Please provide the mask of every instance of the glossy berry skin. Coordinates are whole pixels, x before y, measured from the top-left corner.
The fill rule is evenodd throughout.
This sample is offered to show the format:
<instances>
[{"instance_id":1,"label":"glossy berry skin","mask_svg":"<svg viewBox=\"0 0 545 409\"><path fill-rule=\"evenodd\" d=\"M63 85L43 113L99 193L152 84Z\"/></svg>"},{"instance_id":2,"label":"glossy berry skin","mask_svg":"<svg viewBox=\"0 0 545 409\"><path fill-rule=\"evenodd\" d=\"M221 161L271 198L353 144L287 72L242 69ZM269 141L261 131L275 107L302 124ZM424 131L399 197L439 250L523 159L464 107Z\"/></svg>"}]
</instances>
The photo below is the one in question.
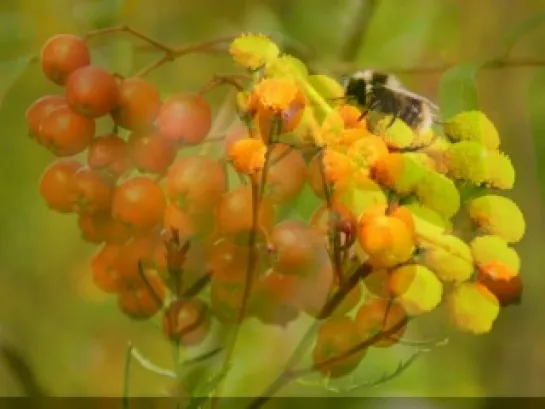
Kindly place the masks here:
<instances>
[{"instance_id":1,"label":"glossy berry skin","mask_svg":"<svg viewBox=\"0 0 545 409\"><path fill-rule=\"evenodd\" d=\"M170 304L164 314L162 324L164 333L170 340L179 341L181 345L190 346L197 345L203 341L209 333L211 326L211 320L208 306L202 301L198 299L179 299Z\"/></svg>"},{"instance_id":2,"label":"glossy berry skin","mask_svg":"<svg viewBox=\"0 0 545 409\"><path fill-rule=\"evenodd\" d=\"M127 144L124 139L115 134L107 134L93 139L89 145L87 152L87 163L90 168L96 170L103 172L114 178L116 178L130 171L132 167L132 164L129 157Z\"/></svg>"},{"instance_id":3,"label":"glossy berry skin","mask_svg":"<svg viewBox=\"0 0 545 409\"><path fill-rule=\"evenodd\" d=\"M61 95L46 95L35 100L29 107L26 112L26 118L29 129L30 136L35 139L41 144L43 144L39 131L42 120L54 110L58 107L68 105L65 97Z\"/></svg>"},{"instance_id":4,"label":"glossy berry skin","mask_svg":"<svg viewBox=\"0 0 545 409\"><path fill-rule=\"evenodd\" d=\"M130 135L128 145L130 156L136 168L142 172L146 172L161 175L165 173L176 157L177 149L173 142L166 139L156 132L144 133L146 134L133 133Z\"/></svg>"},{"instance_id":5,"label":"glossy berry skin","mask_svg":"<svg viewBox=\"0 0 545 409\"><path fill-rule=\"evenodd\" d=\"M359 364L366 353L366 348L330 363L327 362L348 353L353 348L363 341L359 333L355 322L351 318L346 317L331 318L325 321L321 326L318 332L315 346L313 352L313 357L314 363L318 370L325 376L333 378L342 377L353 371Z\"/></svg>"},{"instance_id":6,"label":"glossy berry skin","mask_svg":"<svg viewBox=\"0 0 545 409\"><path fill-rule=\"evenodd\" d=\"M61 213L70 213L74 211L74 199L70 189L72 179L74 175L82 166L78 161L70 159L61 159L51 164L44 172L41 177L39 188L40 193L49 208Z\"/></svg>"},{"instance_id":7,"label":"glossy berry skin","mask_svg":"<svg viewBox=\"0 0 545 409\"><path fill-rule=\"evenodd\" d=\"M89 65L73 72L68 79L66 85L66 97L69 105L72 109L80 114L90 118L96 118L101 117L107 114L115 108L118 102L118 93L117 82L113 75L101 68L96 66Z\"/></svg>"},{"instance_id":8,"label":"glossy berry skin","mask_svg":"<svg viewBox=\"0 0 545 409\"><path fill-rule=\"evenodd\" d=\"M94 120L78 114L72 110L67 106L59 106L42 119L39 130L40 138L45 146L58 157L66 157L75 155L83 151L88 146L95 134L95 124Z\"/></svg>"},{"instance_id":9,"label":"glossy berry skin","mask_svg":"<svg viewBox=\"0 0 545 409\"><path fill-rule=\"evenodd\" d=\"M112 214L114 218L134 228L143 230L151 228L159 224L162 220L166 203L162 188L153 180L147 177L139 176L128 180L117 186L114 192L112 202Z\"/></svg>"},{"instance_id":10,"label":"glossy berry skin","mask_svg":"<svg viewBox=\"0 0 545 409\"><path fill-rule=\"evenodd\" d=\"M145 320L150 318L158 312L162 308L166 294L165 287L162 281L156 276L145 272L146 281L140 277L123 281L118 292L118 307L124 314L135 320Z\"/></svg>"},{"instance_id":11,"label":"glossy berry skin","mask_svg":"<svg viewBox=\"0 0 545 409\"><path fill-rule=\"evenodd\" d=\"M87 214L95 214L103 212L109 209L113 190L111 185L99 172L86 168L82 168L76 172L72 178L70 187L78 213Z\"/></svg>"},{"instance_id":12,"label":"glossy berry skin","mask_svg":"<svg viewBox=\"0 0 545 409\"><path fill-rule=\"evenodd\" d=\"M160 133L170 140L175 141L188 146L196 145L203 141L207 135L211 127L212 115L211 109L208 103L200 94L179 93L171 96L165 100L160 109L157 119L157 123Z\"/></svg>"},{"instance_id":13,"label":"glossy berry skin","mask_svg":"<svg viewBox=\"0 0 545 409\"><path fill-rule=\"evenodd\" d=\"M46 42L42 48L40 58L42 70L47 78L58 85L64 86L70 74L76 70L90 64L91 58L89 49L83 39L77 36L70 34L59 34L52 37Z\"/></svg>"},{"instance_id":14,"label":"glossy berry skin","mask_svg":"<svg viewBox=\"0 0 545 409\"><path fill-rule=\"evenodd\" d=\"M224 171L216 160L203 156L193 156L176 159L170 167L166 176L166 190L169 200L178 207L188 212L188 213L197 215L205 213L215 208L225 190L226 184L226 176Z\"/></svg>"},{"instance_id":15,"label":"glossy berry skin","mask_svg":"<svg viewBox=\"0 0 545 409\"><path fill-rule=\"evenodd\" d=\"M161 105L160 95L157 89L153 84L142 78L136 77L130 77L122 80L118 85L118 92L119 100L118 105L112 114L115 123L125 129L133 131L147 130L152 125L156 118Z\"/></svg>"}]
</instances>

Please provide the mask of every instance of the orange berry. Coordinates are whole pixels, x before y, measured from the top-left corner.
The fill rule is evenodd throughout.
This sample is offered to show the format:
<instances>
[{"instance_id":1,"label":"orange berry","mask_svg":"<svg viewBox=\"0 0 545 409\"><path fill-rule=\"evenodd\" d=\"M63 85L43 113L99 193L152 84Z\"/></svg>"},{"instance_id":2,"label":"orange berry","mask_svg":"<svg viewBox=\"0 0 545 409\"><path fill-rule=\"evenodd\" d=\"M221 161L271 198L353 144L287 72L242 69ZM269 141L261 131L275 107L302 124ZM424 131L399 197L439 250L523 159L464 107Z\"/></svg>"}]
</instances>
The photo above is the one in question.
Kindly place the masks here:
<instances>
[{"instance_id":1,"label":"orange berry","mask_svg":"<svg viewBox=\"0 0 545 409\"><path fill-rule=\"evenodd\" d=\"M479 266L477 281L487 288L492 293L497 297L502 307L520 303L523 291L523 283L516 271L512 270L509 266L504 263L499 261L485 263Z\"/></svg>"},{"instance_id":2,"label":"orange berry","mask_svg":"<svg viewBox=\"0 0 545 409\"><path fill-rule=\"evenodd\" d=\"M87 153L87 163L90 168L106 173L109 176L116 178L128 172L132 166L128 156L127 145L124 139L115 134L107 134L100 137L94 138L89 145Z\"/></svg>"},{"instance_id":3,"label":"orange berry","mask_svg":"<svg viewBox=\"0 0 545 409\"><path fill-rule=\"evenodd\" d=\"M58 85L64 85L70 74L76 70L90 64L91 57L89 48L82 38L69 34L59 34L49 38L42 48L41 53L41 64L42 70L47 78Z\"/></svg>"},{"instance_id":4,"label":"orange berry","mask_svg":"<svg viewBox=\"0 0 545 409\"><path fill-rule=\"evenodd\" d=\"M166 99L160 108L157 119L158 126L160 133L170 140L180 142L184 145L197 145L203 141L210 130L212 118L212 112L209 104L200 94L177 93Z\"/></svg>"},{"instance_id":5,"label":"orange berry","mask_svg":"<svg viewBox=\"0 0 545 409\"><path fill-rule=\"evenodd\" d=\"M74 211L74 199L70 189L72 179L74 175L82 166L78 161L70 159L63 159L52 163L44 172L41 177L39 187L40 194L44 199L48 207L56 211L63 213L69 213Z\"/></svg>"},{"instance_id":6,"label":"orange berry","mask_svg":"<svg viewBox=\"0 0 545 409\"><path fill-rule=\"evenodd\" d=\"M170 340L177 341L186 346L192 346L201 343L206 337L210 331L211 327L211 321L208 307L202 300L196 299L179 299L170 304L164 313L162 323L163 331Z\"/></svg>"},{"instance_id":7,"label":"orange berry","mask_svg":"<svg viewBox=\"0 0 545 409\"><path fill-rule=\"evenodd\" d=\"M71 191L74 196L74 202L79 213L90 214L96 214L109 209L111 201L113 189L110 183L98 172L94 170L86 168L82 168L76 172L72 178L70 187Z\"/></svg>"},{"instance_id":8,"label":"orange berry","mask_svg":"<svg viewBox=\"0 0 545 409\"><path fill-rule=\"evenodd\" d=\"M366 353L366 348L328 364L320 365L330 359L334 359L348 353L351 349L356 347L362 340L355 321L348 317L340 317L327 319L321 326L318 332L315 346L313 352L313 358L314 364L321 373L325 376L333 378L342 377L353 371L360 363Z\"/></svg>"},{"instance_id":9,"label":"orange berry","mask_svg":"<svg viewBox=\"0 0 545 409\"><path fill-rule=\"evenodd\" d=\"M128 148L130 156L136 168L142 172L147 172L161 175L165 173L176 157L177 150L175 146L172 142L165 139L158 133L139 134L134 132L129 136Z\"/></svg>"},{"instance_id":10,"label":"orange berry","mask_svg":"<svg viewBox=\"0 0 545 409\"><path fill-rule=\"evenodd\" d=\"M95 133L95 124L94 120L78 114L73 111L66 105L59 105L42 119L39 130L40 139L46 147L50 150L57 156L62 157L73 156L83 151L90 143Z\"/></svg>"},{"instance_id":11,"label":"orange berry","mask_svg":"<svg viewBox=\"0 0 545 409\"><path fill-rule=\"evenodd\" d=\"M161 104L160 96L156 87L148 81L139 77L130 77L119 82L118 87L119 103L112 113L115 123L123 128L134 131L145 130L151 126L157 117Z\"/></svg>"},{"instance_id":12,"label":"orange berry","mask_svg":"<svg viewBox=\"0 0 545 409\"><path fill-rule=\"evenodd\" d=\"M146 272L145 277L146 281L140 277L124 281L118 293L118 307L126 315L135 320L145 320L150 318L158 312L162 308L166 294L165 287L162 281L156 276Z\"/></svg>"},{"instance_id":13,"label":"orange berry","mask_svg":"<svg viewBox=\"0 0 545 409\"><path fill-rule=\"evenodd\" d=\"M407 319L407 314L401 305L395 301L390 302L388 299L380 298L371 298L360 307L355 318L360 333L364 339L370 338L378 332L382 332L389 331L401 321ZM376 347L388 347L398 342L403 335L406 329L406 325L404 325L393 334L387 337L384 337L373 345Z\"/></svg>"},{"instance_id":14,"label":"orange berry","mask_svg":"<svg viewBox=\"0 0 545 409\"><path fill-rule=\"evenodd\" d=\"M118 102L118 90L116 80L112 74L97 66L88 65L73 72L68 79L66 85L66 96L69 106L76 112L90 118L96 118L104 116L113 110L116 106Z\"/></svg>"},{"instance_id":15,"label":"orange berry","mask_svg":"<svg viewBox=\"0 0 545 409\"><path fill-rule=\"evenodd\" d=\"M124 182L116 187L113 194L112 205L112 215L116 219L131 226L136 229L148 229L154 227L163 219L163 215L166 203L163 191L157 183L148 177L142 176L138 176Z\"/></svg>"},{"instance_id":16,"label":"orange berry","mask_svg":"<svg viewBox=\"0 0 545 409\"><path fill-rule=\"evenodd\" d=\"M41 144L43 144L43 142L39 132L42 120L54 110L58 107L67 105L66 98L60 95L46 95L35 100L29 107L25 113L30 135L34 139Z\"/></svg>"},{"instance_id":17,"label":"orange berry","mask_svg":"<svg viewBox=\"0 0 545 409\"><path fill-rule=\"evenodd\" d=\"M226 184L226 175L220 164L214 159L204 156L193 156L176 159L170 167L166 176L166 190L169 200L178 207L193 215L200 215L208 212L216 208L221 197L225 190Z\"/></svg>"}]
</instances>

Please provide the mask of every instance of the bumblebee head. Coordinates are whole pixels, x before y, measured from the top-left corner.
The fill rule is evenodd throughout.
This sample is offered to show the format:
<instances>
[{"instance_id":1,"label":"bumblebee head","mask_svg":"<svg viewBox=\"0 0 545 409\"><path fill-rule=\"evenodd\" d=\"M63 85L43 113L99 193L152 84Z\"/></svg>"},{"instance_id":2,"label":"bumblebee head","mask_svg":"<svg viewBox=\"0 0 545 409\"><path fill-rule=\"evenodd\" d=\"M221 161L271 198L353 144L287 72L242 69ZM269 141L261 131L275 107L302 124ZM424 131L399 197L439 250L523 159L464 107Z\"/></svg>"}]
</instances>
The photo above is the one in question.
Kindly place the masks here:
<instances>
[{"instance_id":1,"label":"bumblebee head","mask_svg":"<svg viewBox=\"0 0 545 409\"><path fill-rule=\"evenodd\" d=\"M347 100L352 101L359 105L366 105L367 99L368 85L368 81L364 78L360 76L354 75L349 77L348 77L345 83L345 96Z\"/></svg>"}]
</instances>

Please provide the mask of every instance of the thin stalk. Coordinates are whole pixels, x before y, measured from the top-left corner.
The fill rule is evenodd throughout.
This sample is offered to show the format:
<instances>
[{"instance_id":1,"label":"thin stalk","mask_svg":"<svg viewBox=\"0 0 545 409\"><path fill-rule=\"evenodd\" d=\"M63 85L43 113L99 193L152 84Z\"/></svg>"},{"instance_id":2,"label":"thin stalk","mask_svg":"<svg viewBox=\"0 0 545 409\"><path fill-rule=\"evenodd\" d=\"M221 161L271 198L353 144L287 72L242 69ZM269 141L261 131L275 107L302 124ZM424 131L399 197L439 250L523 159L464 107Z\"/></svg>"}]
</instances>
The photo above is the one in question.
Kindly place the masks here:
<instances>
[{"instance_id":1,"label":"thin stalk","mask_svg":"<svg viewBox=\"0 0 545 409\"><path fill-rule=\"evenodd\" d=\"M132 357L133 345L130 341L127 346L125 357L124 376L123 399L123 409L130 409L129 393L130 383L130 372Z\"/></svg>"}]
</instances>

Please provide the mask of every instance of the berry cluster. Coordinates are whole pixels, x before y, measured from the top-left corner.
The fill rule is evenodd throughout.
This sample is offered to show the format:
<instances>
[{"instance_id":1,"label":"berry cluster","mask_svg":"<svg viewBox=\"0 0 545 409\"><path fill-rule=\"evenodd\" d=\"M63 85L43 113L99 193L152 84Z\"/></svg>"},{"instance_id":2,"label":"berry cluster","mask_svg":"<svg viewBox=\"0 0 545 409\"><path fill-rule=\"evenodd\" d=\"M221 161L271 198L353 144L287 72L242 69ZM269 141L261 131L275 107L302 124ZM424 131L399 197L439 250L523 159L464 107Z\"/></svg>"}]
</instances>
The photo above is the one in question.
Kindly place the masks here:
<instances>
[{"instance_id":1,"label":"berry cluster","mask_svg":"<svg viewBox=\"0 0 545 409\"><path fill-rule=\"evenodd\" d=\"M491 191L512 188L515 174L508 157L499 151L500 141L495 127L481 111L464 112L446 121L442 128L418 134L399 119L362 117L359 108L349 105L330 106L329 100L343 96L342 86L325 75L310 75L302 62L281 52L271 40L261 35L244 35L234 39L229 50L234 61L246 69L244 83L231 78L221 82L237 87L236 105L241 121L224 132L219 160L186 149L207 142L213 113L202 93L178 93L162 99L154 85L140 77L123 78L91 63L89 48L80 37L59 34L45 43L40 60L45 77L64 88L64 95L49 95L36 100L26 112L31 136L58 158L42 173L40 192L49 207L61 213L76 213L83 239L101 246L91 261L94 281L103 291L116 295L120 310L133 319L146 320L161 312L165 336L184 345L195 345L207 337L214 319L224 326L236 325L251 316L266 324L285 325L308 313L320 322L313 349L314 369L329 377L340 377L356 369L369 347L389 347L401 341L409 319L445 305L456 329L477 334L489 332L502 307L516 302L521 295L520 260L511 245L523 238L525 220L514 202ZM113 120L114 132L95 136L95 120L106 115ZM295 201L302 196L314 205L312 212L298 211ZM466 218L473 228L460 230ZM315 197L301 192L308 186Z\"/></svg>"}]
</instances>

